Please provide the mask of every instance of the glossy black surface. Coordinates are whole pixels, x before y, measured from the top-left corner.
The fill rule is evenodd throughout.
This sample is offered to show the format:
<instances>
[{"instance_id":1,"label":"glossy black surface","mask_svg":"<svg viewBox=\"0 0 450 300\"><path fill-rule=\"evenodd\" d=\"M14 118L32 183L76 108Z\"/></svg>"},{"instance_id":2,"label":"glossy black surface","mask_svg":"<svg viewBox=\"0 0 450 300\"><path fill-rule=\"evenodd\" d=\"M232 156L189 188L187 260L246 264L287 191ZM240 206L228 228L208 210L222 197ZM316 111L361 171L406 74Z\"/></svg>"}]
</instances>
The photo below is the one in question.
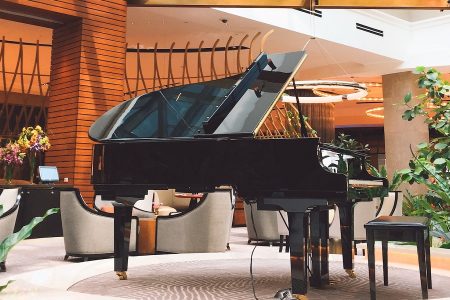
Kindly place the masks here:
<instances>
[{"instance_id":1,"label":"glossy black surface","mask_svg":"<svg viewBox=\"0 0 450 300\"><path fill-rule=\"evenodd\" d=\"M278 197L339 197L346 198L347 190L347 179L345 175L328 172L320 165L318 155L318 138L303 138L301 139L268 139L264 140L252 139L213 139L175 140L155 142L100 144L95 145L93 182L97 193L111 197L120 196L130 196L143 197L149 189L159 189L174 188L185 191L202 192L213 190L216 186L233 185L242 197L264 197L276 195ZM286 157L292 158L287 164Z\"/></svg>"},{"instance_id":2,"label":"glossy black surface","mask_svg":"<svg viewBox=\"0 0 450 300\"><path fill-rule=\"evenodd\" d=\"M216 134L220 135L229 134L252 135L264 117L281 95L289 80L297 70L306 54L302 51L296 52L269 55L261 54L245 72L237 76L211 81L169 88L149 93L124 102L105 113L90 128L89 135L93 140L102 141L147 138L192 137L200 134Z\"/></svg>"}]
</instances>

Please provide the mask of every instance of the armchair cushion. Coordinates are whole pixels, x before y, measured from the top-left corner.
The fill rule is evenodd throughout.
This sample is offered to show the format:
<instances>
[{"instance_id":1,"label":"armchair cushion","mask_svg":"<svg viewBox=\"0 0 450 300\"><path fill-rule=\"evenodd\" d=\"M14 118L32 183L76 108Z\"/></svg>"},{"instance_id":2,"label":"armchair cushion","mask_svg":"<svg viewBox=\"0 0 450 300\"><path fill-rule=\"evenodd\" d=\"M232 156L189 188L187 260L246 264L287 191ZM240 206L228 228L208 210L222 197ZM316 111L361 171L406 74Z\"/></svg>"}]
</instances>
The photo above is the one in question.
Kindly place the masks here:
<instances>
[{"instance_id":1,"label":"armchair cushion","mask_svg":"<svg viewBox=\"0 0 450 300\"><path fill-rule=\"evenodd\" d=\"M229 238L229 234L233 212L232 207L232 203L231 190L228 189L224 190L219 190L213 193L209 193L203 201L194 209L186 213L157 218L157 251L175 253L223 252L226 248Z\"/></svg>"},{"instance_id":2,"label":"armchair cushion","mask_svg":"<svg viewBox=\"0 0 450 300\"><path fill-rule=\"evenodd\" d=\"M19 188L15 188L13 189L3 189L0 196L0 202L3 206L3 212L0 216L0 242L2 242L5 238L13 233L17 217L20 197Z\"/></svg>"},{"instance_id":3,"label":"armchair cushion","mask_svg":"<svg viewBox=\"0 0 450 300\"><path fill-rule=\"evenodd\" d=\"M114 219L112 215L90 209L83 200L77 189L72 190L61 191L60 196L60 202L62 223L65 247L67 255L74 256L83 256L110 255L114 253ZM136 240L138 229L138 225L137 218L133 218L131 226L130 243L130 251L136 251Z\"/></svg>"}]
</instances>

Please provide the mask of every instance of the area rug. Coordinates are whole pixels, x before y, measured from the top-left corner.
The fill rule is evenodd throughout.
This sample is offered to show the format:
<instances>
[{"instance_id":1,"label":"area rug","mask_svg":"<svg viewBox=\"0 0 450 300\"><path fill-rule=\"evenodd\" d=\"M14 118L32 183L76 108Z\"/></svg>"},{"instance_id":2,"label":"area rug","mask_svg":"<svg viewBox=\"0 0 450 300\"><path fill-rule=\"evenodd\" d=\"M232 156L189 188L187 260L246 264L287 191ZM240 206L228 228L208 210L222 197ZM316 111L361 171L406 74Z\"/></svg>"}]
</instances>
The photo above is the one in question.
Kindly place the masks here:
<instances>
[{"instance_id":1,"label":"area rug","mask_svg":"<svg viewBox=\"0 0 450 300\"><path fill-rule=\"evenodd\" d=\"M119 281L113 272L104 273L79 282L71 287L70 291L135 299L174 300L224 299L233 300L245 300L254 299L249 271L249 259L224 259L211 261L193 261L161 264L129 268L127 281ZM366 264L355 264L356 279L349 278L342 269L342 262L330 262L330 271L332 284L322 289L309 288L308 299L369 299L368 269ZM289 261L285 259L255 259L253 267L254 282L257 299L273 299L276 291L290 287L290 270ZM389 286L383 286L382 267L377 267L377 299L421 299L419 272L398 268L389 267ZM450 296L450 278L433 274L433 289L429 291L429 299L444 299Z\"/></svg>"}]
</instances>

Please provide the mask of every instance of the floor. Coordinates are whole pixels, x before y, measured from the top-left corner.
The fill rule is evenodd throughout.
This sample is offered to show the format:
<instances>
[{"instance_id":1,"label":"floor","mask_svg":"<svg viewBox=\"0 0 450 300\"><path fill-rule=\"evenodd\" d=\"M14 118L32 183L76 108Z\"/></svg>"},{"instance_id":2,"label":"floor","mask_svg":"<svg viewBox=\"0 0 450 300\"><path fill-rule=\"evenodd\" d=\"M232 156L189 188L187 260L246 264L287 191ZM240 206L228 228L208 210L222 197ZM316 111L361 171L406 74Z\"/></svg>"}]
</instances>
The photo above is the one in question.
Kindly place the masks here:
<instances>
[{"instance_id":1,"label":"floor","mask_svg":"<svg viewBox=\"0 0 450 300\"><path fill-rule=\"evenodd\" d=\"M229 299L253 299L249 269L250 257L253 246L247 245L247 236L245 228L233 228L230 242L231 250L223 253L162 255L131 257L129 263L128 281L118 281L113 272L113 259L108 259L84 262L76 261L63 261L64 247L62 238L27 240L16 246L8 256L6 273L0 273L0 285L10 279L16 280L0 294L0 299ZM253 264L255 289L258 299L272 299L276 291L289 286L289 253L279 253L277 247L260 246L255 249ZM362 256L355 256L355 267L358 277L351 281L342 270L339 255L330 255L330 262L332 285L323 290L311 289L308 294L309 299L367 299L368 291L366 259ZM382 287L382 272L377 267L378 299L414 299L420 297L420 286L417 266L392 263L390 270L391 286ZM450 271L433 269L433 288L430 292L430 299L450 299L450 291L447 287L450 280Z\"/></svg>"}]
</instances>

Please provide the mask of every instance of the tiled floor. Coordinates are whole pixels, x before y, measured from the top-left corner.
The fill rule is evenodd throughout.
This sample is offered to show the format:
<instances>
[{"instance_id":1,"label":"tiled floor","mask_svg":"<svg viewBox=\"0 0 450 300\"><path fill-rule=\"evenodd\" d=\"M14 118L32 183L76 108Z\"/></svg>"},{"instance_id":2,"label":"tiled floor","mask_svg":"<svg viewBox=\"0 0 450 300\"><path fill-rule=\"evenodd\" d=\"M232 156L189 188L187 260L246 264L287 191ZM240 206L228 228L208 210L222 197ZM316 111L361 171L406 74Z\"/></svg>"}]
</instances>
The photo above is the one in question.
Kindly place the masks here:
<instances>
[{"instance_id":1,"label":"tiled floor","mask_svg":"<svg viewBox=\"0 0 450 300\"><path fill-rule=\"evenodd\" d=\"M17 280L0 295L1 299L120 299L119 297L137 299L252 299L248 266L250 254L254 247L247 245L246 228L233 228L231 238L231 250L223 253L162 255L131 257L129 263L129 281L119 282L112 272L114 260L108 259L79 263L63 261L64 249L62 238L30 240L24 241L13 249L7 260L8 273L0 273L0 284L9 279ZM278 247L261 246L256 249L254 259L256 291L259 299L271 298L277 289L289 286L289 253L278 253ZM340 266L340 255L331 255L331 277L338 283L322 291L311 289L309 295L310 299L366 299L368 294L366 261L362 256L355 257L358 279L351 281L345 276ZM420 295L418 267L414 265L410 266L391 264L390 278L392 284L388 287L378 286L379 299L391 299L394 294L396 299L413 299ZM446 271L433 270L434 287L430 294L430 298L450 299L450 291L447 287L450 282L450 272ZM155 289L160 293L162 289L154 284L160 282L167 284L168 294L156 294ZM377 271L377 281L381 280L381 271ZM176 290L183 286L185 290Z\"/></svg>"}]
</instances>

